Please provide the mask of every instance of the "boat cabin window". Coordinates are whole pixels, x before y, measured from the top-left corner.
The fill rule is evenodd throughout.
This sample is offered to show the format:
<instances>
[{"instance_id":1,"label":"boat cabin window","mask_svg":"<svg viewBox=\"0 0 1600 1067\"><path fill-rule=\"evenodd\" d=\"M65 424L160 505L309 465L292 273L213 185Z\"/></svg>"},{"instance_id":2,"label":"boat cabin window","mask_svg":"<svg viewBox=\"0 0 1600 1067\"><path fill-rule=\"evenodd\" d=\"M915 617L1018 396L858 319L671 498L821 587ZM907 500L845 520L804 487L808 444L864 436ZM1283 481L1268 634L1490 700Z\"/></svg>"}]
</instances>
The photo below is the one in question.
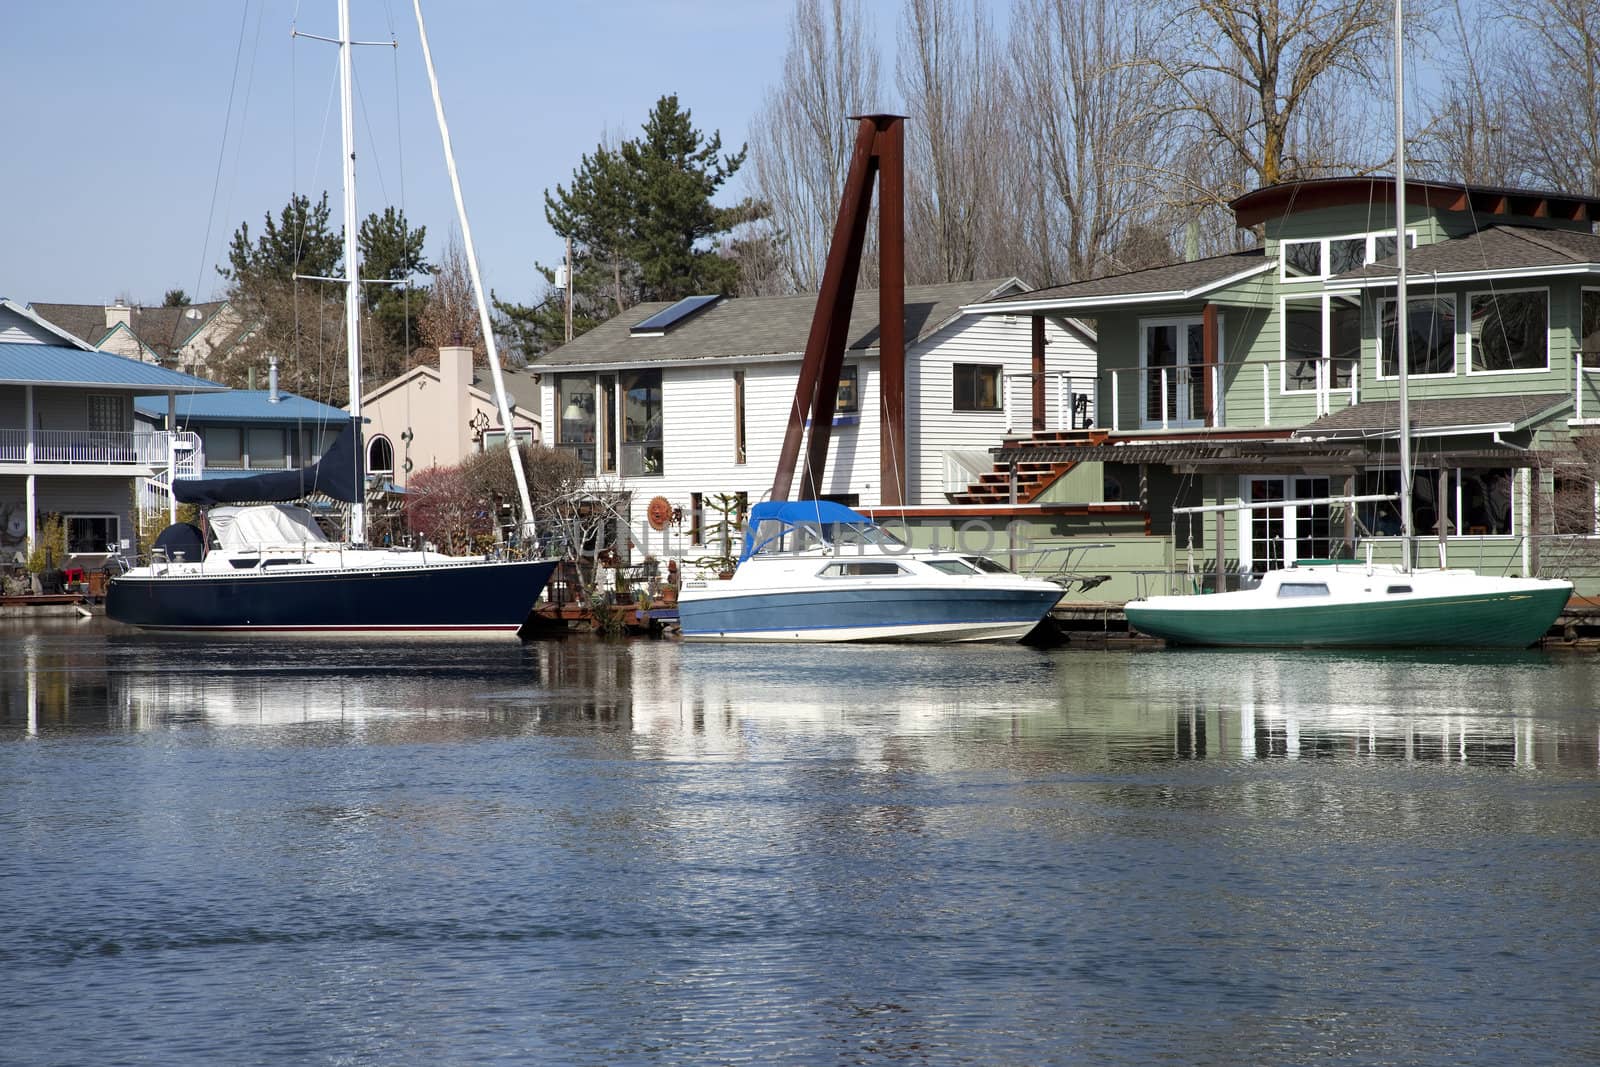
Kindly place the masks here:
<instances>
[{"instance_id":1,"label":"boat cabin window","mask_svg":"<svg viewBox=\"0 0 1600 1067\"><path fill-rule=\"evenodd\" d=\"M304 562L300 557L285 557L283 558L267 558L262 561L261 566L264 567L282 565L298 565Z\"/></svg>"},{"instance_id":2,"label":"boat cabin window","mask_svg":"<svg viewBox=\"0 0 1600 1067\"><path fill-rule=\"evenodd\" d=\"M964 560L973 567L980 571L988 573L1005 574L1012 573L1008 567L992 559L982 556L963 556Z\"/></svg>"},{"instance_id":3,"label":"boat cabin window","mask_svg":"<svg viewBox=\"0 0 1600 1067\"><path fill-rule=\"evenodd\" d=\"M961 560L947 559L949 560L927 560L928 565L938 571L948 574L965 576L969 576L979 573L974 567Z\"/></svg>"},{"instance_id":4,"label":"boat cabin window","mask_svg":"<svg viewBox=\"0 0 1600 1067\"><path fill-rule=\"evenodd\" d=\"M1391 594L1408 594L1413 591L1411 585L1391 585L1387 587L1386 593Z\"/></svg>"},{"instance_id":5,"label":"boat cabin window","mask_svg":"<svg viewBox=\"0 0 1600 1067\"><path fill-rule=\"evenodd\" d=\"M898 576L905 573L897 563L878 561L846 561L831 564L821 571L822 576L830 578L845 577L865 577Z\"/></svg>"},{"instance_id":6,"label":"boat cabin window","mask_svg":"<svg viewBox=\"0 0 1600 1067\"><path fill-rule=\"evenodd\" d=\"M1324 583L1296 582L1284 582L1279 585L1277 597L1284 598L1322 597L1329 595L1329 587Z\"/></svg>"}]
</instances>

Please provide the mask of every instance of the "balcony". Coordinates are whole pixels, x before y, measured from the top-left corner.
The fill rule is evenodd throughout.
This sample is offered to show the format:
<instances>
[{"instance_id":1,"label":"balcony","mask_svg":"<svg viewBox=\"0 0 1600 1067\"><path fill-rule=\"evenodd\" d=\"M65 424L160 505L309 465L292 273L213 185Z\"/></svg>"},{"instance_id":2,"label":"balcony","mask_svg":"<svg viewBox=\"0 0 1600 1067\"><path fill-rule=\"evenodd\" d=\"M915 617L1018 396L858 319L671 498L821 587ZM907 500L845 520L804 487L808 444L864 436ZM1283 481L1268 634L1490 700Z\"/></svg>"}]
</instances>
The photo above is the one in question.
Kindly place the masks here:
<instances>
[{"instance_id":1,"label":"balcony","mask_svg":"<svg viewBox=\"0 0 1600 1067\"><path fill-rule=\"evenodd\" d=\"M1351 358L1333 357L1304 361L1291 367L1287 379L1294 387L1284 390L1279 380L1285 365L1277 360L1229 365L1225 378L1223 366L1211 363L1102 370L1095 384L1095 398L1107 400L1101 424L1116 432L1127 430L1219 429L1229 425L1226 407L1231 403L1237 408L1234 426L1273 427L1275 402L1279 408L1278 425L1296 426L1359 401L1361 387L1359 361ZM1259 399L1254 393L1259 378Z\"/></svg>"},{"instance_id":2,"label":"balcony","mask_svg":"<svg viewBox=\"0 0 1600 1067\"><path fill-rule=\"evenodd\" d=\"M169 442L178 443L184 452L195 453L199 448L198 437L192 433L170 433L163 431L118 432L79 430L31 430L16 428L0 428L0 467L8 465L36 466L42 465L125 466L131 468L165 468L169 461Z\"/></svg>"}]
</instances>

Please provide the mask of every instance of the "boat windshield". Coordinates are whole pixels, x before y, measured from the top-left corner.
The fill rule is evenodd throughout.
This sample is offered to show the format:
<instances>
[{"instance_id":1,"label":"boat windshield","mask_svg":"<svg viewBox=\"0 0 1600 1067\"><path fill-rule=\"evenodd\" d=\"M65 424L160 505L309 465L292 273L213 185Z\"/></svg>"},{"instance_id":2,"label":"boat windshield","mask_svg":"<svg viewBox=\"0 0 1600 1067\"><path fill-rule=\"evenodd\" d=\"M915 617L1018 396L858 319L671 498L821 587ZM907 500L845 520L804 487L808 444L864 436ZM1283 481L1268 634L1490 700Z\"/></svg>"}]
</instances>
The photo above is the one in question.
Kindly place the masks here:
<instances>
[{"instance_id":1,"label":"boat windshield","mask_svg":"<svg viewBox=\"0 0 1600 1067\"><path fill-rule=\"evenodd\" d=\"M826 548L861 547L903 547L903 542L875 524L796 522L770 518L759 523L751 540L754 546L748 555L767 556L802 553Z\"/></svg>"}]
</instances>

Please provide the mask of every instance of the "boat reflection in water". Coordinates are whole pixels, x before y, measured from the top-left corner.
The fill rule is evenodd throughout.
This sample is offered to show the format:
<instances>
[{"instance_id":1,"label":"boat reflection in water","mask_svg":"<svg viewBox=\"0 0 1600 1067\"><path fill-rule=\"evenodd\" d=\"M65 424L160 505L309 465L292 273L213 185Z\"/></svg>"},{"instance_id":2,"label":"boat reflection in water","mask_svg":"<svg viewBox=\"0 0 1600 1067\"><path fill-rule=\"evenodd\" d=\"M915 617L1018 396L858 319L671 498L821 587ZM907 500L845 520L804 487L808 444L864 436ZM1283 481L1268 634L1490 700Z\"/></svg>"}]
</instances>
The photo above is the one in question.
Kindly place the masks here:
<instances>
[{"instance_id":1,"label":"boat reflection in water","mask_svg":"<svg viewBox=\"0 0 1600 1067\"><path fill-rule=\"evenodd\" d=\"M976 739L1035 749L1044 762L1076 766L1164 760L1394 760L1529 767L1600 766L1600 721L1586 711L1595 670L1587 659L1527 653L1395 654L1042 652L1010 646L795 646L679 645L667 641L611 644L583 639L511 647L489 640L374 642L332 638L284 640L261 637L197 640L64 623L0 628L9 646L0 722L37 731L59 727L140 730L183 726L356 725L410 740L452 740L482 732L517 733L591 725L631 736L641 755L743 753L772 740L868 741L875 746L914 745L941 763Z\"/></svg>"}]
</instances>

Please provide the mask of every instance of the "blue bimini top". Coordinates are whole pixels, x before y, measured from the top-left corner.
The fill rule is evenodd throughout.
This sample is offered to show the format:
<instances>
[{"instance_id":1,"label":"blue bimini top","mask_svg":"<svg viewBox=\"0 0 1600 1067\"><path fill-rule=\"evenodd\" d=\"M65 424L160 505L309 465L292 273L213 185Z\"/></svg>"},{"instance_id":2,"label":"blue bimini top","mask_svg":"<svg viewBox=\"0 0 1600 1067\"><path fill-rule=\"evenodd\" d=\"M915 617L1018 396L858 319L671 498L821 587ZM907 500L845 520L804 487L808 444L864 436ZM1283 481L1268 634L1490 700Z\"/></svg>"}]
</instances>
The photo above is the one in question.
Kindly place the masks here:
<instances>
[{"instance_id":1,"label":"blue bimini top","mask_svg":"<svg viewBox=\"0 0 1600 1067\"><path fill-rule=\"evenodd\" d=\"M873 527L873 520L844 505L825 500L803 500L799 501L768 501L753 505L749 515L739 562L744 562L759 550L780 544L785 534L802 525L829 540L828 532L842 526Z\"/></svg>"}]
</instances>

